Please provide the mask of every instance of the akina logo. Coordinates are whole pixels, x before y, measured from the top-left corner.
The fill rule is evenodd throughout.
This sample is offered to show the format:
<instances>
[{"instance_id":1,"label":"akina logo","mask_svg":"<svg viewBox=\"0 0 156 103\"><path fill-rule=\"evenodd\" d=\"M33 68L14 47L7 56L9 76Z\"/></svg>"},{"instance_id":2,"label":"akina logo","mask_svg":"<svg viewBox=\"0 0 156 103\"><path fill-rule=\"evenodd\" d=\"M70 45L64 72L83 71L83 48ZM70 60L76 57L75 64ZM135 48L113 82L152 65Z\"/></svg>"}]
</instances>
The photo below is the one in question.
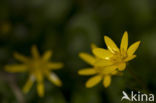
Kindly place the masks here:
<instances>
[{"instance_id":1,"label":"akina logo","mask_svg":"<svg viewBox=\"0 0 156 103\"><path fill-rule=\"evenodd\" d=\"M143 94L139 92L137 93L133 93L135 92L131 91L131 95L129 97L128 94L124 91L122 91L123 97L122 95L121 101L125 100L132 101L146 101L153 102L155 98L154 99L154 94Z\"/></svg>"}]
</instances>

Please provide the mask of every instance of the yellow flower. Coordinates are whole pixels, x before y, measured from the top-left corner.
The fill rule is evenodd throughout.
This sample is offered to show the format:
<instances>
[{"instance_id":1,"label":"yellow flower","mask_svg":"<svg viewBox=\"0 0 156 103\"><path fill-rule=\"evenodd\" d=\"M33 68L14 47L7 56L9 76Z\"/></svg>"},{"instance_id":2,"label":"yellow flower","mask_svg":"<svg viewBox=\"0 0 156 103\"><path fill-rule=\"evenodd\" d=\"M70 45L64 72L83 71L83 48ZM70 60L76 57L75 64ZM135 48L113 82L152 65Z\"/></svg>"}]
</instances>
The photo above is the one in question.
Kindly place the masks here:
<instances>
[{"instance_id":1,"label":"yellow flower","mask_svg":"<svg viewBox=\"0 0 156 103\"><path fill-rule=\"evenodd\" d=\"M106 88L110 85L111 81L111 76L114 75L118 74L118 71L114 69L117 67L113 66L96 66L95 64L97 60L101 60L100 59L94 56L92 56L86 53L80 53L79 55L81 59L82 59L93 67L89 68L85 68L81 70L78 71L79 75L87 75L85 76L95 75L89 79L86 83L86 87L89 88L93 87L94 86L99 83L99 82L103 80L103 84L105 88L106 86ZM93 43L92 45L92 49L93 49L97 48Z\"/></svg>"},{"instance_id":2,"label":"yellow flower","mask_svg":"<svg viewBox=\"0 0 156 103\"><path fill-rule=\"evenodd\" d=\"M116 66L116 69L117 67L119 71L121 71L125 70L126 66L126 63L131 60L135 58L137 56L134 54L138 47L139 47L140 41L138 41L133 44L128 48L128 33L126 32L125 31L121 41L120 48L120 49L117 47L113 40L108 37L109 36L104 36L104 38L106 45L108 49L98 48L93 49L93 54L97 56L97 57L101 59L102 60L97 60L95 64L98 66L107 66L112 65Z\"/></svg>"},{"instance_id":3,"label":"yellow flower","mask_svg":"<svg viewBox=\"0 0 156 103\"><path fill-rule=\"evenodd\" d=\"M15 53L15 58L20 61L24 63L22 64L18 64L6 65L5 68L6 71L15 73L18 72L28 72L29 74L29 78L24 87L23 90L24 93L27 93L30 89L35 81L37 81L37 91L40 97L43 97L44 95L44 77L46 77L53 83L58 86L61 86L62 84L62 83L58 77L54 72L51 72L51 70L55 70L59 69L63 67L63 65L62 63L58 63L52 62L49 61L52 54L52 52L50 51L45 52L43 56L40 56L39 52L38 51L36 46L32 46L32 51L31 49L32 57L33 58L26 57L18 53Z\"/></svg>"},{"instance_id":4,"label":"yellow flower","mask_svg":"<svg viewBox=\"0 0 156 103\"><path fill-rule=\"evenodd\" d=\"M108 87L110 85L111 81L111 77L112 75L116 75L122 71L126 68L126 63L131 60L135 58L136 56L134 54L138 47L139 47L140 41L138 41L133 44L128 48L128 34L129 33L125 32L122 38L121 42L120 49L117 47L113 40L112 41L109 37L105 36L104 37L105 42L108 49L99 48L94 45L92 47L92 51L94 55L95 56L92 56L86 53L80 53L80 57L85 61L94 67L89 68L86 68L81 70L80 69L78 73L81 75L94 75L96 76L92 77L87 81L86 86L88 88L95 86L98 83L103 79L103 83L104 87Z\"/></svg>"}]
</instances>

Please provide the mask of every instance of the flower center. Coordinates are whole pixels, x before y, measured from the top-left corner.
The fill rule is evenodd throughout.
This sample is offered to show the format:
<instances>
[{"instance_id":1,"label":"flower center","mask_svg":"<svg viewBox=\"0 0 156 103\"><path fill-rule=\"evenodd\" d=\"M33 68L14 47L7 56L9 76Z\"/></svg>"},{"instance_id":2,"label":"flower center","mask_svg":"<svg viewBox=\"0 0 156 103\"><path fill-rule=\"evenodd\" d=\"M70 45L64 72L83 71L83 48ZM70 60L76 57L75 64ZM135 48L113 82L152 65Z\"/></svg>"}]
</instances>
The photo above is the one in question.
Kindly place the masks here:
<instances>
[{"instance_id":1,"label":"flower center","mask_svg":"<svg viewBox=\"0 0 156 103\"><path fill-rule=\"evenodd\" d=\"M46 70L46 62L42 61L44 60L39 59L35 60L37 59L34 59L30 61L29 64L28 63L30 70L29 68L30 72L45 72Z\"/></svg>"},{"instance_id":2,"label":"flower center","mask_svg":"<svg viewBox=\"0 0 156 103\"><path fill-rule=\"evenodd\" d=\"M124 61L125 58L126 60L127 56L127 52L123 49L119 52L114 53L112 57L109 59L114 63L120 63Z\"/></svg>"}]
</instances>

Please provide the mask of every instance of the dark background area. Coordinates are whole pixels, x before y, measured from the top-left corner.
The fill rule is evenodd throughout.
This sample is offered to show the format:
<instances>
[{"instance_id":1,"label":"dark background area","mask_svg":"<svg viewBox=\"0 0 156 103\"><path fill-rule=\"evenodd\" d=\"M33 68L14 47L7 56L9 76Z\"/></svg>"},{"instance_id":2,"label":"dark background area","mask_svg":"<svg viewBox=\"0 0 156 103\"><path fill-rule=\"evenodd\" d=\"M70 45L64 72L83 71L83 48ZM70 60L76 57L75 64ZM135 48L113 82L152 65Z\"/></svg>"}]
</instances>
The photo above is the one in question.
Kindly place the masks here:
<instances>
[{"instance_id":1,"label":"dark background area","mask_svg":"<svg viewBox=\"0 0 156 103\"><path fill-rule=\"evenodd\" d=\"M0 103L17 103L17 97L15 94L16 89L12 88L10 81L14 83L20 91L28 77L28 73L23 73L9 74L4 71L4 65L12 63L19 63L13 58L13 53L16 51L27 56L31 56L30 51L32 45L36 44L38 47L41 54L48 50L52 50L54 55L51 59L53 61L60 61L65 64L64 68L58 71L55 71L61 79L63 83L63 87L59 88L50 83L49 81L45 80L45 95L43 98L39 98L36 91L36 83L32 88L30 92L24 96L26 103L121 103L122 92L123 90L128 92L133 91L139 91L156 94L156 68L155 64L156 58L156 1L154 0L104 0L32 0L0 0ZM112 82L109 88L104 88L101 83L90 89L85 88L85 82L90 77L79 76L77 72L80 68L90 67L78 57L78 53L83 52L91 53L90 44L94 43L100 47L106 47L104 43L103 36L106 35L112 38L119 46L121 38L125 30L127 30L129 34L129 45L141 39L141 44L136 53L138 57L129 63L122 76L116 76L112 78Z\"/></svg>"}]
</instances>

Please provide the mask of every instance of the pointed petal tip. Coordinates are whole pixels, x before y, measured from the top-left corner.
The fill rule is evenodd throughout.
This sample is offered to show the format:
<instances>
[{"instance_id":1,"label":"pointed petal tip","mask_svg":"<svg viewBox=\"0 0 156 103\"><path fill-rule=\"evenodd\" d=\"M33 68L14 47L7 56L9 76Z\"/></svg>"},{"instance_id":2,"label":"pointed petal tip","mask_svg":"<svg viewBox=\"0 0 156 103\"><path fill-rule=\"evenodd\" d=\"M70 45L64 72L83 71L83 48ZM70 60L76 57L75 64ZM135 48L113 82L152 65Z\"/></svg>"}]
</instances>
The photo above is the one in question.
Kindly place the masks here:
<instances>
[{"instance_id":1,"label":"pointed petal tip","mask_svg":"<svg viewBox=\"0 0 156 103\"><path fill-rule=\"evenodd\" d=\"M82 52L78 54L79 58L83 59L83 57L85 54L86 53Z\"/></svg>"},{"instance_id":2,"label":"pointed petal tip","mask_svg":"<svg viewBox=\"0 0 156 103\"><path fill-rule=\"evenodd\" d=\"M9 65L5 65L7 66L4 66L4 70L7 72L8 72L12 73L13 71Z\"/></svg>"},{"instance_id":3,"label":"pointed petal tip","mask_svg":"<svg viewBox=\"0 0 156 103\"><path fill-rule=\"evenodd\" d=\"M140 46L141 41L137 41Z\"/></svg>"},{"instance_id":4,"label":"pointed petal tip","mask_svg":"<svg viewBox=\"0 0 156 103\"><path fill-rule=\"evenodd\" d=\"M93 87L89 86L86 84L86 88L88 88L88 89Z\"/></svg>"},{"instance_id":5,"label":"pointed petal tip","mask_svg":"<svg viewBox=\"0 0 156 103\"><path fill-rule=\"evenodd\" d=\"M89 89L90 88L94 87L94 85L90 85L90 84L86 82L85 87Z\"/></svg>"},{"instance_id":6,"label":"pointed petal tip","mask_svg":"<svg viewBox=\"0 0 156 103\"><path fill-rule=\"evenodd\" d=\"M110 84L104 84L103 86L106 88L108 88Z\"/></svg>"},{"instance_id":7,"label":"pointed petal tip","mask_svg":"<svg viewBox=\"0 0 156 103\"><path fill-rule=\"evenodd\" d=\"M108 39L109 37L105 35L104 38L104 40Z\"/></svg>"},{"instance_id":8,"label":"pointed petal tip","mask_svg":"<svg viewBox=\"0 0 156 103\"><path fill-rule=\"evenodd\" d=\"M103 81L103 85L106 89L107 88L110 86L111 82L111 77L109 76L105 76Z\"/></svg>"},{"instance_id":9,"label":"pointed petal tip","mask_svg":"<svg viewBox=\"0 0 156 103\"><path fill-rule=\"evenodd\" d=\"M5 65L4 68L5 71L8 72L10 71L10 68L9 70L8 65Z\"/></svg>"},{"instance_id":10,"label":"pointed petal tip","mask_svg":"<svg viewBox=\"0 0 156 103\"><path fill-rule=\"evenodd\" d=\"M128 33L129 32L125 31L123 36L124 36L128 37Z\"/></svg>"},{"instance_id":11,"label":"pointed petal tip","mask_svg":"<svg viewBox=\"0 0 156 103\"><path fill-rule=\"evenodd\" d=\"M80 53L79 56L81 59L91 65L93 65L95 61L95 57L87 53Z\"/></svg>"},{"instance_id":12,"label":"pointed petal tip","mask_svg":"<svg viewBox=\"0 0 156 103\"><path fill-rule=\"evenodd\" d=\"M91 47L92 51L93 49L97 48L96 44L92 43L91 42Z\"/></svg>"},{"instance_id":13,"label":"pointed petal tip","mask_svg":"<svg viewBox=\"0 0 156 103\"><path fill-rule=\"evenodd\" d=\"M142 41L138 41L134 43L128 48L127 54L129 55L133 55L138 48L141 42Z\"/></svg>"},{"instance_id":14,"label":"pointed petal tip","mask_svg":"<svg viewBox=\"0 0 156 103\"><path fill-rule=\"evenodd\" d=\"M104 85L105 88L108 88L110 86L108 85Z\"/></svg>"},{"instance_id":15,"label":"pointed petal tip","mask_svg":"<svg viewBox=\"0 0 156 103\"><path fill-rule=\"evenodd\" d=\"M59 81L56 86L58 87L62 87L63 85L64 84L60 81Z\"/></svg>"},{"instance_id":16,"label":"pointed petal tip","mask_svg":"<svg viewBox=\"0 0 156 103\"><path fill-rule=\"evenodd\" d=\"M86 53L83 52L81 52L77 55L80 57Z\"/></svg>"},{"instance_id":17,"label":"pointed petal tip","mask_svg":"<svg viewBox=\"0 0 156 103\"><path fill-rule=\"evenodd\" d=\"M119 52L119 49L116 44L110 37L106 36L104 36L104 41L107 47L112 53L117 52Z\"/></svg>"},{"instance_id":18,"label":"pointed petal tip","mask_svg":"<svg viewBox=\"0 0 156 103\"><path fill-rule=\"evenodd\" d=\"M81 75L81 71L80 69L77 73L77 74Z\"/></svg>"},{"instance_id":19,"label":"pointed petal tip","mask_svg":"<svg viewBox=\"0 0 156 103\"><path fill-rule=\"evenodd\" d=\"M125 29L124 34L128 34L128 31L126 30Z\"/></svg>"}]
</instances>

